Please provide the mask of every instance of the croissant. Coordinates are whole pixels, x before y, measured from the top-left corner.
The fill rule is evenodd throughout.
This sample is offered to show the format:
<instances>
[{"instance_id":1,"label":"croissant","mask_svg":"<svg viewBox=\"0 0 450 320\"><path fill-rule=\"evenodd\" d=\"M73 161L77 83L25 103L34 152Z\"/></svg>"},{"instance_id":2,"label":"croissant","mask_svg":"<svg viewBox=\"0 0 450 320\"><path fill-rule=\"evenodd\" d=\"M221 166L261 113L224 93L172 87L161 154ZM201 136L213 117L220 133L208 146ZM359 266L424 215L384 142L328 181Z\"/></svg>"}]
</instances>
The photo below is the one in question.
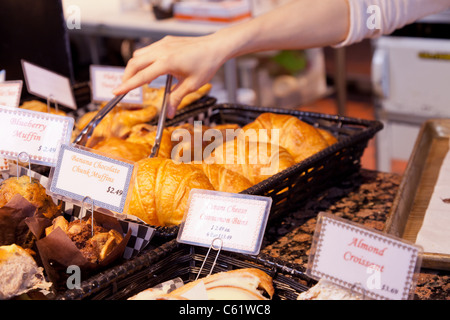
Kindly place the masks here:
<instances>
[{"instance_id":1,"label":"croissant","mask_svg":"<svg viewBox=\"0 0 450 320\"><path fill-rule=\"evenodd\" d=\"M214 189L207 176L200 170L189 164L177 163L170 159L166 159L157 157L159 158L149 158L143 159L137 162L137 169L135 181L130 202L128 208L128 214L134 215L150 225L159 226L165 226L180 225L186 208L190 190L194 188L210 190Z\"/></svg>"},{"instance_id":2,"label":"croissant","mask_svg":"<svg viewBox=\"0 0 450 320\"><path fill-rule=\"evenodd\" d=\"M228 141L216 148L204 162L209 164L213 163L221 165L228 169L236 172L244 176L254 185L270 177L271 176L284 170L295 164L295 160L287 150L281 146L261 141L252 141L236 138L236 139Z\"/></svg>"},{"instance_id":3,"label":"croissant","mask_svg":"<svg viewBox=\"0 0 450 320\"><path fill-rule=\"evenodd\" d=\"M256 134L259 140L270 142L274 144L278 144L286 149L294 158L297 163L328 147L328 143L315 127L301 120L294 116L271 113L263 113L257 117L254 121L246 125L243 129L246 135L250 138ZM267 129L264 131L258 131L261 129ZM279 131L271 131L276 128ZM252 129L255 131L250 131Z\"/></svg>"},{"instance_id":4,"label":"croissant","mask_svg":"<svg viewBox=\"0 0 450 320\"><path fill-rule=\"evenodd\" d=\"M138 161L149 156L151 152L151 146L147 144L140 143L136 143L125 140L118 138L112 137L101 141L95 145L92 149L99 151L113 157L123 158L134 162Z\"/></svg>"},{"instance_id":5,"label":"croissant","mask_svg":"<svg viewBox=\"0 0 450 320\"><path fill-rule=\"evenodd\" d=\"M142 123L144 124L139 124L132 127L130 132L125 141L138 144L144 144L148 145L152 148L155 143L156 135L157 131L157 127L148 124ZM162 136L158 153L158 157L167 158L171 158L172 144L171 136L170 132L168 128L164 128Z\"/></svg>"},{"instance_id":6,"label":"croissant","mask_svg":"<svg viewBox=\"0 0 450 320\"><path fill-rule=\"evenodd\" d=\"M153 106L146 106L148 107L134 108L125 108L117 107L105 116L95 128L91 138L91 146L100 140L112 137L117 137L121 138L128 135L134 125L147 122L153 119L157 114L157 108ZM76 131L80 131L94 118L98 111L92 111L85 114L76 122L75 129Z\"/></svg>"},{"instance_id":7,"label":"croissant","mask_svg":"<svg viewBox=\"0 0 450 320\"><path fill-rule=\"evenodd\" d=\"M192 165L200 169L205 173L215 190L225 192L238 193L251 187L252 183L248 179L242 175L234 171L228 169L223 166L216 164L211 164L203 163L199 164L193 163Z\"/></svg>"}]
</instances>

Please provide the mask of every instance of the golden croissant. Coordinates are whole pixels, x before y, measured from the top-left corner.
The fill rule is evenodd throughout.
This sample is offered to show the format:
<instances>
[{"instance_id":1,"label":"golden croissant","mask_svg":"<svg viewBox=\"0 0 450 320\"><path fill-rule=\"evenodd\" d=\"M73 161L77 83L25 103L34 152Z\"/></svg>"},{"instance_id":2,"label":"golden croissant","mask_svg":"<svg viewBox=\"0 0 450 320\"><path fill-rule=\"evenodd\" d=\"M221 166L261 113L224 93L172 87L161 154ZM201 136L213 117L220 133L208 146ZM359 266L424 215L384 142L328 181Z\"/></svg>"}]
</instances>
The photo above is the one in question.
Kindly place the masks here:
<instances>
[{"instance_id":1,"label":"golden croissant","mask_svg":"<svg viewBox=\"0 0 450 320\"><path fill-rule=\"evenodd\" d=\"M228 169L240 174L249 180L252 184L256 184L286 169L295 164L295 160L287 150L281 146L261 141L250 141L247 139L242 139L236 138L236 139L228 141L218 147L212 152L210 156L205 159L205 163L209 164L213 163L221 165Z\"/></svg>"},{"instance_id":2,"label":"golden croissant","mask_svg":"<svg viewBox=\"0 0 450 320\"><path fill-rule=\"evenodd\" d=\"M228 192L233 193L238 193L249 188L253 185L247 178L240 174L234 171L228 169L223 166L216 164L208 164L204 162L200 164L192 163L192 165L202 170L206 175L210 181L216 191Z\"/></svg>"},{"instance_id":3,"label":"golden croissant","mask_svg":"<svg viewBox=\"0 0 450 320\"><path fill-rule=\"evenodd\" d=\"M156 226L168 226L177 225L181 223L188 202L190 190L194 188L199 189L214 190L214 189L207 176L199 169L189 164L181 163L177 163L170 159L160 158L146 158L137 162L137 171L131 199L128 208L128 214L138 217L148 224Z\"/></svg>"},{"instance_id":4,"label":"golden croissant","mask_svg":"<svg viewBox=\"0 0 450 320\"><path fill-rule=\"evenodd\" d=\"M265 141L274 144L278 144L287 150L294 158L297 163L313 155L329 146L329 144L320 132L313 126L299 119L295 116L271 113L263 113L257 117L254 121L243 127L243 129L247 137L256 137L260 141ZM327 139L331 139L328 135Z\"/></svg>"}]
</instances>

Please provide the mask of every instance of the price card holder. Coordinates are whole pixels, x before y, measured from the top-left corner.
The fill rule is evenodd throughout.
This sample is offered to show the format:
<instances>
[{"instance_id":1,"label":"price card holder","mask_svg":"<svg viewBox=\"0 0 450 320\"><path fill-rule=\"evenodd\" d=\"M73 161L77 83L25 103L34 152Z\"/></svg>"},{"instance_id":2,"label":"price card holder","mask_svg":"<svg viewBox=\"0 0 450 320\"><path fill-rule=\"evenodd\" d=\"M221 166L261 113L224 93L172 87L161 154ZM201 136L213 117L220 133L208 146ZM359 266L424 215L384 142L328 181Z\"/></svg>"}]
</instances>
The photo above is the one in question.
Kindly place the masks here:
<instances>
[{"instance_id":1,"label":"price card holder","mask_svg":"<svg viewBox=\"0 0 450 320\"><path fill-rule=\"evenodd\" d=\"M121 67L112 66L90 65L90 74L92 90L92 101L97 102L101 102L110 101L115 95L111 92L122 83L122 78L125 68ZM127 93L127 95L120 101L125 104L143 104L143 91L141 86Z\"/></svg>"},{"instance_id":2,"label":"price card holder","mask_svg":"<svg viewBox=\"0 0 450 320\"><path fill-rule=\"evenodd\" d=\"M32 163L50 166L54 166L57 158L60 146L69 142L71 138L74 122L72 117L61 116L18 108L0 107L0 156L9 159L15 160L19 153L26 152L30 158Z\"/></svg>"},{"instance_id":3,"label":"price card holder","mask_svg":"<svg viewBox=\"0 0 450 320\"><path fill-rule=\"evenodd\" d=\"M357 292L368 298L382 300L406 300L413 298L414 290L421 264L423 250L421 247L398 238L373 230L368 229L347 220L328 214L320 213L318 219L308 262L307 274L316 280L326 279L353 292Z\"/></svg>"},{"instance_id":4,"label":"price card holder","mask_svg":"<svg viewBox=\"0 0 450 320\"><path fill-rule=\"evenodd\" d=\"M123 214L124 213L132 193L132 188L134 176L134 164L123 159L115 159L99 153L94 153L89 151L90 149L75 145L63 145L60 150L57 163L50 173L50 179L48 190L54 197L80 204L88 197L100 208Z\"/></svg>"},{"instance_id":5,"label":"price card holder","mask_svg":"<svg viewBox=\"0 0 450 320\"><path fill-rule=\"evenodd\" d=\"M216 239L220 239L222 243L221 250L237 252L254 255L259 253L260 248L272 202L271 197L266 197L196 189L192 189L190 195L187 209L177 237L177 242L206 247L210 247Z\"/></svg>"},{"instance_id":6,"label":"price card holder","mask_svg":"<svg viewBox=\"0 0 450 320\"><path fill-rule=\"evenodd\" d=\"M77 108L73 92L70 81L68 78L51 71L45 68L36 65L22 59L22 67L27 87L29 93L45 99L51 99L58 103L76 111Z\"/></svg>"}]
</instances>

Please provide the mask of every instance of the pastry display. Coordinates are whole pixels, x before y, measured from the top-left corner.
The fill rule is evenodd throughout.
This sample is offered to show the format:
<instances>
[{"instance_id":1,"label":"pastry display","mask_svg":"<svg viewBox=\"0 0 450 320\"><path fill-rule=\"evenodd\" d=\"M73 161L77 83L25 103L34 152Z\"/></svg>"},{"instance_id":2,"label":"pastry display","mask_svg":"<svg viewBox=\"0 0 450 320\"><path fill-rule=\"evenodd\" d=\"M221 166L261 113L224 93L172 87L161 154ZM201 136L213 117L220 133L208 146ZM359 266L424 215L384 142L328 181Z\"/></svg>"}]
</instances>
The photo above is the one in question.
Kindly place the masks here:
<instances>
[{"instance_id":1,"label":"pastry display","mask_svg":"<svg viewBox=\"0 0 450 320\"><path fill-rule=\"evenodd\" d=\"M94 219L94 231L92 236L92 222L90 218L87 220L75 220L69 223L62 215L53 220L52 225L45 229L46 236L50 235L55 229L59 228L66 233L66 234L76 246L87 260L95 264L105 259L112 250L119 245L123 238L123 236L117 231L113 229L109 230L96 224Z\"/></svg>"},{"instance_id":2,"label":"pastry display","mask_svg":"<svg viewBox=\"0 0 450 320\"><path fill-rule=\"evenodd\" d=\"M35 289L49 290L52 284L52 283L46 281L44 275L43 268L39 267L30 253L21 247L15 244L0 246L0 300L10 299Z\"/></svg>"},{"instance_id":3,"label":"pastry display","mask_svg":"<svg viewBox=\"0 0 450 320\"><path fill-rule=\"evenodd\" d=\"M162 295L161 292L150 289L145 290L128 299L131 300L184 300L189 298L189 291L198 285L204 284L206 292L206 297L196 297L209 300L268 300L272 299L274 293L274 289L271 277L263 271L255 268L244 268L213 274L188 283L172 291Z\"/></svg>"},{"instance_id":4,"label":"pastry display","mask_svg":"<svg viewBox=\"0 0 450 320\"><path fill-rule=\"evenodd\" d=\"M44 186L35 178L31 178L26 175L19 177L12 177L5 180L0 184L0 207L4 206L9 201L17 194L19 194L35 206L40 214L47 218L52 218L60 213L61 209L61 205L56 205L51 197L47 194Z\"/></svg>"}]
</instances>

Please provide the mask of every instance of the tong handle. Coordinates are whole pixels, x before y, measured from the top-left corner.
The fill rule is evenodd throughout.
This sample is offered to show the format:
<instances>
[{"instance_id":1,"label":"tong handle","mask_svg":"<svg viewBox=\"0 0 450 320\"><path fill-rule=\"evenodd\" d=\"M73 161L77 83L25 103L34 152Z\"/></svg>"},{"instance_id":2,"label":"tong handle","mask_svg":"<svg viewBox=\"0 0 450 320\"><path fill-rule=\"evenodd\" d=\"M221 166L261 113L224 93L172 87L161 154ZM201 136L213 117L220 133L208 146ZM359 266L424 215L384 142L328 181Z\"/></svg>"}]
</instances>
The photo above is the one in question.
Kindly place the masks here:
<instances>
[{"instance_id":1,"label":"tong handle","mask_svg":"<svg viewBox=\"0 0 450 320\"><path fill-rule=\"evenodd\" d=\"M164 129L167 112L167 106L172 84L172 79L173 79L172 75L168 74L166 79L166 83L160 115L158 121L156 136L154 145L153 145L151 153L149 157L150 158L156 157L158 155Z\"/></svg>"}]
</instances>

